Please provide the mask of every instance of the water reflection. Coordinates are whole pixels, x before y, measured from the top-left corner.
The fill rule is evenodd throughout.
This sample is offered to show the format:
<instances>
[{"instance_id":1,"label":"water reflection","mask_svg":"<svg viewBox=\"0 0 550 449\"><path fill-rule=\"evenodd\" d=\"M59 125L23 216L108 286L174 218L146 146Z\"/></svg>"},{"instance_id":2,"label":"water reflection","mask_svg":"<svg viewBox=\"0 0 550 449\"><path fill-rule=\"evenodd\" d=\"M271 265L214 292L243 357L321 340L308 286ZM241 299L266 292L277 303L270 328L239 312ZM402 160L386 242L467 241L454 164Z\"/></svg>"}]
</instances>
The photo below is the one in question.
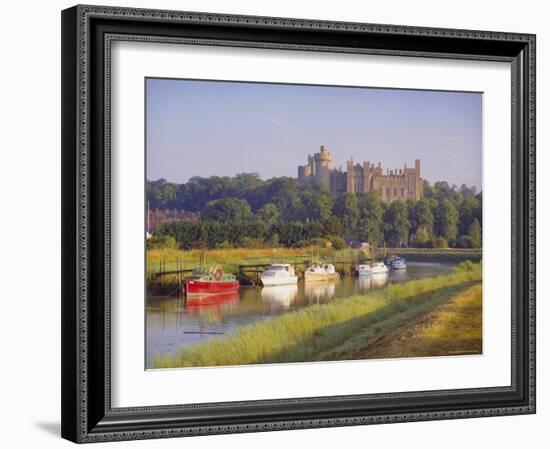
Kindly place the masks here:
<instances>
[{"instance_id":1,"label":"water reflection","mask_svg":"<svg viewBox=\"0 0 550 449\"><path fill-rule=\"evenodd\" d=\"M388 281L389 277L389 273L375 273L377 274L372 274L371 279L371 288L381 287L385 285ZM392 272L392 278L394 278L394 280L398 280L398 279L394 277L396 272Z\"/></svg>"},{"instance_id":2,"label":"water reflection","mask_svg":"<svg viewBox=\"0 0 550 449\"><path fill-rule=\"evenodd\" d=\"M290 285L270 286L261 288L261 302L269 304L272 308L279 309L289 309L291 305L296 299L298 295L298 287L296 284Z\"/></svg>"},{"instance_id":3,"label":"water reflection","mask_svg":"<svg viewBox=\"0 0 550 449\"><path fill-rule=\"evenodd\" d=\"M365 293L391 283L400 282L412 279L420 279L448 273L452 268L451 264L429 263L409 263L406 270L396 270L389 273L357 277L343 276L337 282L317 282L305 283L301 281L296 285L261 287L241 287L238 293L185 299L176 297L148 297L147 303L146 326L147 330L146 349L149 364L155 353L166 354L182 346L189 346L206 341L210 338L231 335L241 326L246 325L310 305L326 303L336 299Z\"/></svg>"},{"instance_id":4,"label":"water reflection","mask_svg":"<svg viewBox=\"0 0 550 449\"><path fill-rule=\"evenodd\" d=\"M318 304L327 300L335 297L336 285L338 281L334 282L309 282L304 284L304 294L307 299L309 304Z\"/></svg>"},{"instance_id":5,"label":"water reflection","mask_svg":"<svg viewBox=\"0 0 550 449\"><path fill-rule=\"evenodd\" d=\"M233 306L238 302L240 298L238 292L232 292L232 293L203 296L186 298L184 302L184 307L189 313L199 315L214 312L221 313L225 309L231 308Z\"/></svg>"}]
</instances>

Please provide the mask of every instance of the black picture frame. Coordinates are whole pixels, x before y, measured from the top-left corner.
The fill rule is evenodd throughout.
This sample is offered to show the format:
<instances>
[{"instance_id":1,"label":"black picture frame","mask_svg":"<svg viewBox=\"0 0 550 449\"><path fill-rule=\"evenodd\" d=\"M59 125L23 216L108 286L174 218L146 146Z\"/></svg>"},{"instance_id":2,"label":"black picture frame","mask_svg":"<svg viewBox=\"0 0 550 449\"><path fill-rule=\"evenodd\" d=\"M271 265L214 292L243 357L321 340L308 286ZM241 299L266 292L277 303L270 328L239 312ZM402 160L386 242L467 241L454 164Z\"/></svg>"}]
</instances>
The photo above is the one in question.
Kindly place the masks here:
<instances>
[{"instance_id":1,"label":"black picture frame","mask_svg":"<svg viewBox=\"0 0 550 449\"><path fill-rule=\"evenodd\" d=\"M323 21L77 5L62 12L62 437L78 443L240 432L247 432L535 413L535 35L526 34ZM461 390L410 392L224 403L116 408L111 407L110 348L110 176L110 121L109 110L110 42L117 39L176 43L182 40L220 45L288 49L461 59L508 61L512 68L512 142L512 357L510 386Z\"/></svg>"}]
</instances>

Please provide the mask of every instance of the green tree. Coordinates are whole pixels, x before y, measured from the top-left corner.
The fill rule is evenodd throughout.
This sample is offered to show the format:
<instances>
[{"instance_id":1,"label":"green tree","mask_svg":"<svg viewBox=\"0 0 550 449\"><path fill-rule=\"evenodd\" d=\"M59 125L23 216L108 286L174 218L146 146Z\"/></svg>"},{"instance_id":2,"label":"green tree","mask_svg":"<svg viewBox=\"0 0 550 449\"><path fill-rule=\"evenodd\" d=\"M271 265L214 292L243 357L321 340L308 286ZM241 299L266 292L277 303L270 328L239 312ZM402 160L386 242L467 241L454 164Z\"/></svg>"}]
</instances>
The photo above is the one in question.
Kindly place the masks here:
<instances>
[{"instance_id":1,"label":"green tree","mask_svg":"<svg viewBox=\"0 0 550 449\"><path fill-rule=\"evenodd\" d=\"M423 198L413 203L413 204L409 211L410 232L414 235L421 226L427 233L430 238L433 232L434 218L429 200Z\"/></svg>"},{"instance_id":2,"label":"green tree","mask_svg":"<svg viewBox=\"0 0 550 449\"><path fill-rule=\"evenodd\" d=\"M278 221L280 217L280 213L276 205L272 203L267 203L257 212L257 218L261 221L267 226L269 226Z\"/></svg>"},{"instance_id":3,"label":"green tree","mask_svg":"<svg viewBox=\"0 0 550 449\"><path fill-rule=\"evenodd\" d=\"M201 213L201 220L206 221L217 221L221 222L230 221L236 222L241 221L248 221L252 219L253 215L250 206L246 200L237 198L223 198L225 199L214 200L207 202Z\"/></svg>"},{"instance_id":4,"label":"green tree","mask_svg":"<svg viewBox=\"0 0 550 449\"><path fill-rule=\"evenodd\" d=\"M482 240L480 239L482 238L481 233L481 227L478 220L476 219L475 218L469 228L468 235L472 240L472 247L475 248L480 248Z\"/></svg>"},{"instance_id":5,"label":"green tree","mask_svg":"<svg viewBox=\"0 0 550 449\"><path fill-rule=\"evenodd\" d=\"M423 225L422 225L417 228L417 229L415 233L412 237L412 242L413 246L422 248L428 246L430 241L430 234L427 230Z\"/></svg>"},{"instance_id":6,"label":"green tree","mask_svg":"<svg viewBox=\"0 0 550 449\"><path fill-rule=\"evenodd\" d=\"M409 232L409 223L406 204L402 201L397 200L391 203L383 216L385 227L385 239L390 246L399 247L408 242Z\"/></svg>"},{"instance_id":7,"label":"green tree","mask_svg":"<svg viewBox=\"0 0 550 449\"><path fill-rule=\"evenodd\" d=\"M451 200L446 198L440 201L437 205L434 211L434 233L436 236L444 238L448 242L456 241L458 228L458 213L454 204Z\"/></svg>"},{"instance_id":8,"label":"green tree","mask_svg":"<svg viewBox=\"0 0 550 449\"><path fill-rule=\"evenodd\" d=\"M374 192L369 192L358 196L360 212L360 218L357 232L357 236L360 240L365 241L374 246L379 246L383 238L383 209L381 200L378 191Z\"/></svg>"},{"instance_id":9,"label":"green tree","mask_svg":"<svg viewBox=\"0 0 550 449\"><path fill-rule=\"evenodd\" d=\"M480 207L480 202L475 198L469 198L461 203L458 209L459 216L458 231L459 235L467 235L470 227L474 220L478 218Z\"/></svg>"},{"instance_id":10,"label":"green tree","mask_svg":"<svg viewBox=\"0 0 550 449\"><path fill-rule=\"evenodd\" d=\"M350 238L354 237L360 214L357 196L352 193L344 193L337 198L334 204L333 213L338 217L339 217L342 223L343 231L344 236Z\"/></svg>"}]
</instances>

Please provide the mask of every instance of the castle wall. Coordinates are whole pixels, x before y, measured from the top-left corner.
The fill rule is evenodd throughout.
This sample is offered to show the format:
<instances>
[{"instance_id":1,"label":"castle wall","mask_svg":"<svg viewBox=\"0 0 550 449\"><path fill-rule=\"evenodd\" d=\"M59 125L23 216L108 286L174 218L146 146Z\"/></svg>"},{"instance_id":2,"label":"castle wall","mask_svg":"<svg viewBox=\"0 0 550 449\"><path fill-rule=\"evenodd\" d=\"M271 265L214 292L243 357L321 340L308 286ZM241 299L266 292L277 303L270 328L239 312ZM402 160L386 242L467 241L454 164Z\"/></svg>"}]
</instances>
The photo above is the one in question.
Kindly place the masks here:
<instances>
[{"instance_id":1,"label":"castle wall","mask_svg":"<svg viewBox=\"0 0 550 449\"><path fill-rule=\"evenodd\" d=\"M334 193L348 192L353 193L366 193L372 191L380 191L382 201L389 203L396 200L421 199L423 195L423 181L420 176L420 159L415 160L415 168L409 168L405 165L403 169L389 170L384 174L380 163L376 166L368 161L355 165L352 159L346 163L346 172L333 168L330 154L325 146L321 146L320 152L308 157L308 165L298 166L298 181L302 184L308 179L313 177L317 183L324 185L328 190Z\"/></svg>"}]
</instances>

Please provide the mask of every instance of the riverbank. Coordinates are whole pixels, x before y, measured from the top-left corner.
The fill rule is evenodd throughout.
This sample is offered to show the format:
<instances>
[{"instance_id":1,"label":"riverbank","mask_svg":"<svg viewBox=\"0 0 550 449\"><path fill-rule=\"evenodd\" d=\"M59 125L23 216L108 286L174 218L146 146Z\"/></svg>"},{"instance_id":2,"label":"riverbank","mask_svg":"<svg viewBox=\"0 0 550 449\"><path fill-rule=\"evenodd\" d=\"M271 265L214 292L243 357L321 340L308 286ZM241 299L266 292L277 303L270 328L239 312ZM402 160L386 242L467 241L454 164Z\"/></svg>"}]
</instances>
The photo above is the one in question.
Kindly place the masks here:
<instances>
[{"instance_id":1,"label":"riverbank","mask_svg":"<svg viewBox=\"0 0 550 449\"><path fill-rule=\"evenodd\" d=\"M397 330L380 337L354 354L354 358L377 358L416 357L436 355L449 355L482 354L482 284L476 284L458 295L432 312L420 317Z\"/></svg>"},{"instance_id":2,"label":"riverbank","mask_svg":"<svg viewBox=\"0 0 550 449\"><path fill-rule=\"evenodd\" d=\"M221 265L227 273L237 273L239 265L248 264L266 264L274 262L283 262L295 264L311 259L311 250L307 248L229 248L225 249L204 250L205 261L207 266L211 264ZM161 271L168 271L180 269L193 269L199 265L202 250L183 250L170 248L147 249L147 270L148 280L155 273ZM322 248L314 252L314 259L318 256L323 259L354 261L358 263L366 261L367 254L359 249L351 249L337 250L330 248Z\"/></svg>"},{"instance_id":3,"label":"riverbank","mask_svg":"<svg viewBox=\"0 0 550 449\"><path fill-rule=\"evenodd\" d=\"M458 263L468 260L472 262L479 262L482 258L482 249L469 249L447 248L399 248L393 249L387 248L386 252L390 254L394 253L399 254L406 258L407 261L416 262L431 262L435 261L439 262Z\"/></svg>"},{"instance_id":4,"label":"riverbank","mask_svg":"<svg viewBox=\"0 0 550 449\"><path fill-rule=\"evenodd\" d=\"M343 360L353 358L353 353L381 335L394 330L418 316L428 313L466 289L481 281L481 268L479 264L465 263L456 268L452 274L390 285L384 289L365 295L355 296L320 305L314 305L251 325L241 327L234 336L217 338L161 356L153 357L153 368L233 365L262 363L300 362L318 360ZM346 346L358 333L362 333L368 328L361 346Z\"/></svg>"},{"instance_id":5,"label":"riverbank","mask_svg":"<svg viewBox=\"0 0 550 449\"><path fill-rule=\"evenodd\" d=\"M237 274L239 265L252 264L266 264L274 262L300 263L312 259L311 248L227 248L225 249L213 249L204 251L206 265L212 264L221 265L226 272ZM157 248L147 250L147 271L148 279L151 280L154 274L160 271L185 270L191 270L199 265L202 250L184 250L173 248ZM458 263L467 260L478 263L481 259L481 250L447 249L429 249L413 248L385 249L379 248L376 252L379 259L384 258L385 254L401 254L409 261L430 262ZM349 249L337 250L330 248L321 248L314 251L313 257L333 261L352 261L356 263L366 263L372 255L367 251L360 249Z\"/></svg>"}]
</instances>

